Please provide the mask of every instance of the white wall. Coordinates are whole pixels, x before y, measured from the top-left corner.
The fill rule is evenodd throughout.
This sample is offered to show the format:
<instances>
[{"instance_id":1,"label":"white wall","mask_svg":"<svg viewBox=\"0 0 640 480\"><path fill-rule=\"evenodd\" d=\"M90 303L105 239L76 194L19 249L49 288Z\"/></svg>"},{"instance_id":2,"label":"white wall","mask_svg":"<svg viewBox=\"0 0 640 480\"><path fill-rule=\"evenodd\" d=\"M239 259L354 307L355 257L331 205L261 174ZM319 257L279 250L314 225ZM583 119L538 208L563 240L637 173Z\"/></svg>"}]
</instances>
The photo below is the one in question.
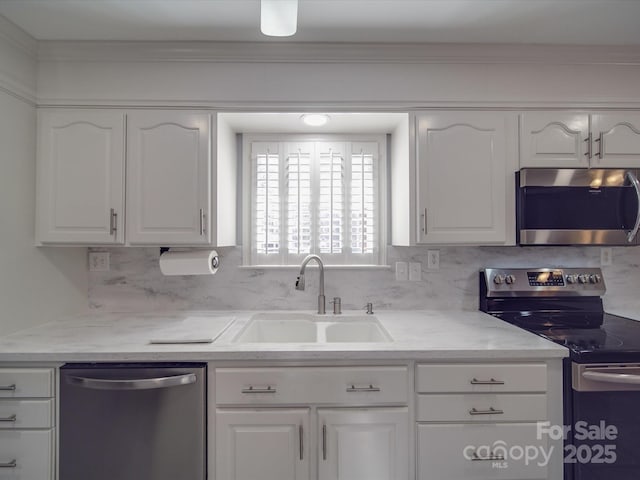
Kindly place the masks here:
<instances>
[{"instance_id":1,"label":"white wall","mask_svg":"<svg viewBox=\"0 0 640 480\"><path fill-rule=\"evenodd\" d=\"M13 34L19 41L8 41L5 35L13 27L4 23L0 17L0 119L0 164L2 169L0 176L0 335L46 322L65 314L87 309L87 282L86 249L77 248L61 249L34 248L35 200L36 118L35 106L29 99L35 84L35 60L29 57L28 49L29 39L15 30ZM9 78L14 79L16 84L5 80ZM19 83L22 88L13 88ZM25 48L17 47L18 42Z\"/></svg>"}]
</instances>

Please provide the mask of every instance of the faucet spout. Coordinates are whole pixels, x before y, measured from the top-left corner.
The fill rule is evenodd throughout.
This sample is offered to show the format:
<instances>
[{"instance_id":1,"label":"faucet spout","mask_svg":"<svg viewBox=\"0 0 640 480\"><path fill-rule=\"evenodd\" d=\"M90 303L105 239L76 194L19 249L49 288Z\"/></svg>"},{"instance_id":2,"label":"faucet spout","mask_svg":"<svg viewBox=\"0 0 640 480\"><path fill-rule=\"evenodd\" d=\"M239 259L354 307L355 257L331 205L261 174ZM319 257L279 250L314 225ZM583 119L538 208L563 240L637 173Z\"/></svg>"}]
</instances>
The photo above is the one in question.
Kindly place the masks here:
<instances>
[{"instance_id":1,"label":"faucet spout","mask_svg":"<svg viewBox=\"0 0 640 480\"><path fill-rule=\"evenodd\" d=\"M311 260L315 260L318 264L320 270L318 304L318 314L326 314L325 305L324 274L324 268L322 260L317 254L309 254L302 262L299 275L295 285L295 289L303 291L305 288L305 270L307 265Z\"/></svg>"}]
</instances>

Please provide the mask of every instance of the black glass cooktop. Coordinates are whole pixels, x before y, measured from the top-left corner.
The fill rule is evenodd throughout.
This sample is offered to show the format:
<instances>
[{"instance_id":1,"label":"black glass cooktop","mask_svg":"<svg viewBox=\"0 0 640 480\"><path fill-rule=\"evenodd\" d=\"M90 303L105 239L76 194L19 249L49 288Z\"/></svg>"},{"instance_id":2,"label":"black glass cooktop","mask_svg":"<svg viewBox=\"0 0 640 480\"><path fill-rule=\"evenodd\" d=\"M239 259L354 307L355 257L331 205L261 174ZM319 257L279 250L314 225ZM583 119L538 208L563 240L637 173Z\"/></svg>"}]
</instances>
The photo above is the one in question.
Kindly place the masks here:
<instances>
[{"instance_id":1,"label":"black glass cooktop","mask_svg":"<svg viewBox=\"0 0 640 480\"><path fill-rule=\"evenodd\" d=\"M525 314L518 317L515 313L504 318L501 314L499 317L570 349L570 355L573 360L579 363L632 362L640 362L640 322L630 319L606 313L588 315L589 322L582 325L595 325L590 328L571 326L572 321L560 322L558 317L554 318L556 326L545 327L543 322L536 322L533 318L541 319L534 314L528 316L526 312L520 312ZM579 319L574 319L577 326ZM596 322L597 317L600 321Z\"/></svg>"}]
</instances>

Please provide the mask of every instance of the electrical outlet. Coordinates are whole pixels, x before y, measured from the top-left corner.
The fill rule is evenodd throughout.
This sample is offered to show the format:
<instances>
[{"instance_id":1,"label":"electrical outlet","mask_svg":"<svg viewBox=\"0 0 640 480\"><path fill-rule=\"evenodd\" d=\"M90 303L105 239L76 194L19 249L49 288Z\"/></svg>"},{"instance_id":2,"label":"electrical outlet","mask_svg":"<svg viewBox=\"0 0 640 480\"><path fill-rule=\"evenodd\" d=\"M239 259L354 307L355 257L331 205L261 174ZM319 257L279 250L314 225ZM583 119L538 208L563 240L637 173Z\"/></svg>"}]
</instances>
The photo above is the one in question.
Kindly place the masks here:
<instances>
[{"instance_id":1,"label":"electrical outlet","mask_svg":"<svg viewBox=\"0 0 640 480\"><path fill-rule=\"evenodd\" d=\"M407 281L408 279L408 266L407 262L395 262L396 281Z\"/></svg>"},{"instance_id":2,"label":"electrical outlet","mask_svg":"<svg viewBox=\"0 0 640 480\"><path fill-rule=\"evenodd\" d=\"M412 281L421 281L421 277L422 265L421 263L413 262L412 261L409 265L409 280Z\"/></svg>"},{"instance_id":3,"label":"electrical outlet","mask_svg":"<svg viewBox=\"0 0 640 480\"><path fill-rule=\"evenodd\" d=\"M601 256L600 261L601 266L608 266L612 265L612 248L608 247L604 247L606 248L601 248L600 252Z\"/></svg>"},{"instance_id":4,"label":"electrical outlet","mask_svg":"<svg viewBox=\"0 0 640 480\"><path fill-rule=\"evenodd\" d=\"M440 257L439 250L428 250L427 253L427 269L430 270L438 270L440 266Z\"/></svg>"},{"instance_id":5,"label":"electrical outlet","mask_svg":"<svg viewBox=\"0 0 640 480\"><path fill-rule=\"evenodd\" d=\"M110 271L110 256L109 252L89 252L89 271Z\"/></svg>"}]
</instances>

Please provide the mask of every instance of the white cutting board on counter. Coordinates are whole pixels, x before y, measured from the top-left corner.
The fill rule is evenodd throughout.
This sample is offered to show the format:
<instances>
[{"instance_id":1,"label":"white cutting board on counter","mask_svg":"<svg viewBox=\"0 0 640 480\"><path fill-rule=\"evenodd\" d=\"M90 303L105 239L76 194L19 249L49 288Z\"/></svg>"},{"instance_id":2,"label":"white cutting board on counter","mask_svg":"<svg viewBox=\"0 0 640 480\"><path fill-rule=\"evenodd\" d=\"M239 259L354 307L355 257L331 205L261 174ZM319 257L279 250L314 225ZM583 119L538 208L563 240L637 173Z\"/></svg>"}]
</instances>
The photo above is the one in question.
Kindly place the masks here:
<instances>
[{"instance_id":1,"label":"white cutting board on counter","mask_svg":"<svg viewBox=\"0 0 640 480\"><path fill-rule=\"evenodd\" d=\"M180 321L153 333L150 344L180 344L203 343L211 343L217 339L234 321L236 317L228 316L189 316Z\"/></svg>"}]
</instances>

